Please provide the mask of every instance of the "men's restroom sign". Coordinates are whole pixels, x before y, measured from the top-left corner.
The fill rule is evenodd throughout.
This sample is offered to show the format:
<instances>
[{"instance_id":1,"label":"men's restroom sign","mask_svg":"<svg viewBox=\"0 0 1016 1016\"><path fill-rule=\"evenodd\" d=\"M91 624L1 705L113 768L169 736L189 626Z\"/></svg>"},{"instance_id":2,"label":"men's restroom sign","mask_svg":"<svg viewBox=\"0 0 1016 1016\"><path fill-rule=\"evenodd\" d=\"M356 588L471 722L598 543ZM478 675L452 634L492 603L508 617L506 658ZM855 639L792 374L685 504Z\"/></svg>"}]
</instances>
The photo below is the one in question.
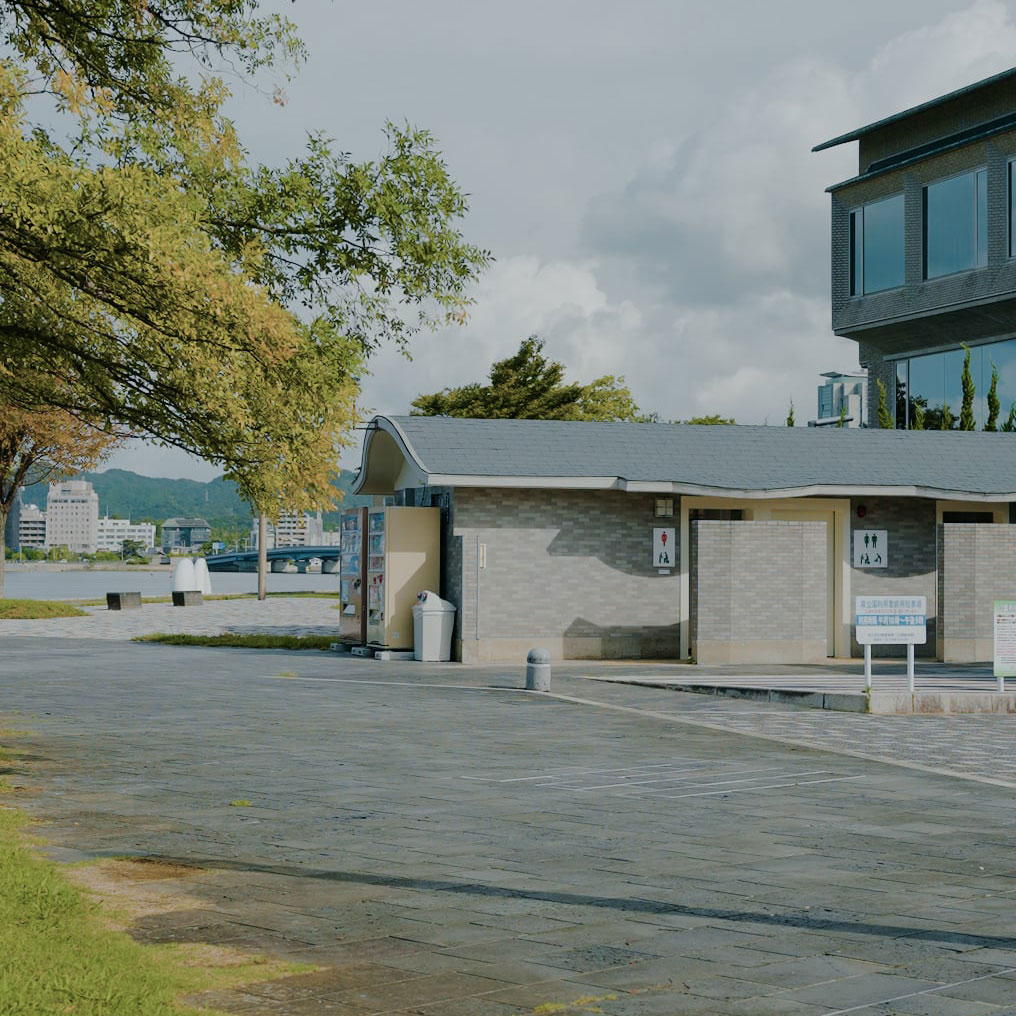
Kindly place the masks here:
<instances>
[{"instance_id":1,"label":"men's restroom sign","mask_svg":"<svg viewBox=\"0 0 1016 1016\"><path fill-rule=\"evenodd\" d=\"M853 530L853 568L886 568L888 562L887 531L883 530Z\"/></svg>"},{"instance_id":2,"label":"men's restroom sign","mask_svg":"<svg viewBox=\"0 0 1016 1016\"><path fill-rule=\"evenodd\" d=\"M669 569L676 566L675 549L676 542L675 538L676 528L653 528L653 554L652 566L661 569Z\"/></svg>"}]
</instances>

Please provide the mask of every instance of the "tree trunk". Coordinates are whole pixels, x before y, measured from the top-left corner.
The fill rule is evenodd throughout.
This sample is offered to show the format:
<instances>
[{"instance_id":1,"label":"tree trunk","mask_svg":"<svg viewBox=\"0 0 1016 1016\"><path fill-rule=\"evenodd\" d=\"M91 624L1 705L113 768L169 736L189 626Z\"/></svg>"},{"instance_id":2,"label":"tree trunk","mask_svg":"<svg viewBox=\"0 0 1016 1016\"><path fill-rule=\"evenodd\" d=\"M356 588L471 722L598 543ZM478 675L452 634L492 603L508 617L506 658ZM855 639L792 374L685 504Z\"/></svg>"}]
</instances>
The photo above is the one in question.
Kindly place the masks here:
<instances>
[{"instance_id":1,"label":"tree trunk","mask_svg":"<svg viewBox=\"0 0 1016 1016\"><path fill-rule=\"evenodd\" d=\"M5 588L5 562L6 554L5 533L8 513L0 506L0 598L4 598Z\"/></svg>"},{"instance_id":2,"label":"tree trunk","mask_svg":"<svg viewBox=\"0 0 1016 1016\"><path fill-rule=\"evenodd\" d=\"M267 521L265 513L259 513L258 520L258 599L264 601L267 596L266 580L267 570Z\"/></svg>"}]
</instances>

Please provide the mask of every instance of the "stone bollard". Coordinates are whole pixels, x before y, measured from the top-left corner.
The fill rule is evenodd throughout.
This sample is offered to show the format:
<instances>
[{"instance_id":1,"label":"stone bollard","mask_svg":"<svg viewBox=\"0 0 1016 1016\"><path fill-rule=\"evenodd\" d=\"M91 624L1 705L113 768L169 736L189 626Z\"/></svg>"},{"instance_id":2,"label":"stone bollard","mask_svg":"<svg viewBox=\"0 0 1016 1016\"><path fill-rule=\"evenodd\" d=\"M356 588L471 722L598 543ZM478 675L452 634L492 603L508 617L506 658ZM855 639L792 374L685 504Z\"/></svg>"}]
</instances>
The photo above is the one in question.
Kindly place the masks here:
<instances>
[{"instance_id":1,"label":"stone bollard","mask_svg":"<svg viewBox=\"0 0 1016 1016\"><path fill-rule=\"evenodd\" d=\"M550 654L547 650L540 648L534 648L529 651L527 658L526 677L526 690L549 692L551 683L551 659Z\"/></svg>"}]
</instances>

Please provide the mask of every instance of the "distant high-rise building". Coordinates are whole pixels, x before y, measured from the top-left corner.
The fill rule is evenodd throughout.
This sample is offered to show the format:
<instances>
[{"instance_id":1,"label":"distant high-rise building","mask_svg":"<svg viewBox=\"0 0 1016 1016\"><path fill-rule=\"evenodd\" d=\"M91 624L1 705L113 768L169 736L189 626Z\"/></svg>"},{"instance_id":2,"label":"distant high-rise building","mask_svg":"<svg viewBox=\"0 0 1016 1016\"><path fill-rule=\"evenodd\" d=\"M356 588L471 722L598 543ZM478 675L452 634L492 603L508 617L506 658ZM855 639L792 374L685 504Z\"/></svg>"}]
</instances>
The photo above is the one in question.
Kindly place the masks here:
<instances>
[{"instance_id":1,"label":"distant high-rise building","mask_svg":"<svg viewBox=\"0 0 1016 1016\"><path fill-rule=\"evenodd\" d=\"M167 552L192 550L211 540L211 528L208 522L201 518L189 518L173 517L165 520L162 525L161 545L163 550Z\"/></svg>"},{"instance_id":2,"label":"distant high-rise building","mask_svg":"<svg viewBox=\"0 0 1016 1016\"><path fill-rule=\"evenodd\" d=\"M277 524L267 523L267 544L269 549L290 546L319 546L324 544L324 534L321 512L307 513L282 513ZM257 548L258 523L256 518L252 520L251 535L251 548Z\"/></svg>"},{"instance_id":3,"label":"distant high-rise building","mask_svg":"<svg viewBox=\"0 0 1016 1016\"><path fill-rule=\"evenodd\" d=\"M98 519L97 546L98 551L121 552L125 540L130 540L141 544L145 551L155 547L156 525L149 523L140 523L132 524L129 519L117 519L107 517Z\"/></svg>"},{"instance_id":4,"label":"distant high-rise building","mask_svg":"<svg viewBox=\"0 0 1016 1016\"><path fill-rule=\"evenodd\" d=\"M46 513L34 504L21 505L19 521L18 549L30 548L39 549L46 549Z\"/></svg>"},{"instance_id":5,"label":"distant high-rise building","mask_svg":"<svg viewBox=\"0 0 1016 1016\"><path fill-rule=\"evenodd\" d=\"M868 423L867 373L844 373L832 371L821 374L826 381L818 386L817 395L817 418L809 421L809 426L840 426L853 428L866 427Z\"/></svg>"},{"instance_id":6,"label":"distant high-rise building","mask_svg":"<svg viewBox=\"0 0 1016 1016\"><path fill-rule=\"evenodd\" d=\"M98 516L98 497L89 481L71 480L49 485L46 513L46 547L65 546L73 553L95 553L97 544Z\"/></svg>"}]
</instances>

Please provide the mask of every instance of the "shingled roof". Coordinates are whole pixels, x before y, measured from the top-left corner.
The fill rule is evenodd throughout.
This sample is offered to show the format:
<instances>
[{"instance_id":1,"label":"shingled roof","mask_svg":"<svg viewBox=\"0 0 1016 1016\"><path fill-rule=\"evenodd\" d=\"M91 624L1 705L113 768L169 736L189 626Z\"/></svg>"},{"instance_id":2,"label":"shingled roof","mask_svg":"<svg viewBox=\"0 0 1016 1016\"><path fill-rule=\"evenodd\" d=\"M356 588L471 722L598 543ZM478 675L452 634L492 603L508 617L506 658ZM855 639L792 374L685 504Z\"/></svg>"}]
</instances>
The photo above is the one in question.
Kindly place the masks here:
<instances>
[{"instance_id":1,"label":"shingled roof","mask_svg":"<svg viewBox=\"0 0 1016 1016\"><path fill-rule=\"evenodd\" d=\"M364 445L363 462L354 492L388 493L380 476L372 477L371 447L375 440L394 441L406 461L398 485L570 487L755 496L810 494L889 494L999 501L1016 500L1016 433L916 431L578 422L526 420L479 420L442 417L378 416L371 422Z\"/></svg>"}]
</instances>

